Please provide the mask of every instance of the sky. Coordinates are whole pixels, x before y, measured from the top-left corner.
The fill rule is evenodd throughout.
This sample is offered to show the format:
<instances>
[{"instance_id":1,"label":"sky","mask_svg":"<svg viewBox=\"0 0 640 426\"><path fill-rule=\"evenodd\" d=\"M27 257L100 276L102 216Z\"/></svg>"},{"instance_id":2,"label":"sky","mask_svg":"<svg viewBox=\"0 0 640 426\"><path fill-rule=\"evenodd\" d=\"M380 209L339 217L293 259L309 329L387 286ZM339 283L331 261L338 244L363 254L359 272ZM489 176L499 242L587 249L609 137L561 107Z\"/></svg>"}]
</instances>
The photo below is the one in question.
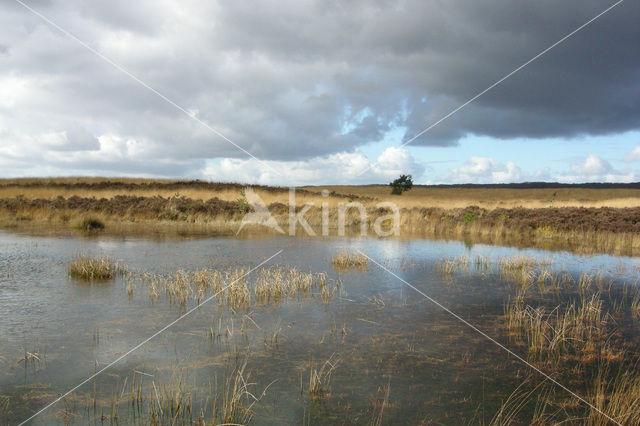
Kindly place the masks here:
<instances>
[{"instance_id":1,"label":"sky","mask_svg":"<svg viewBox=\"0 0 640 426\"><path fill-rule=\"evenodd\" d=\"M466 105L468 101L615 3L615 0L513 0L411 0L293 1L126 0L5 0L0 13L0 177L45 176L133 176L194 179L282 185L386 183L401 174L412 174L416 183L501 183L535 181L586 182L640 182L640 1L626 0Z\"/></svg>"}]
</instances>

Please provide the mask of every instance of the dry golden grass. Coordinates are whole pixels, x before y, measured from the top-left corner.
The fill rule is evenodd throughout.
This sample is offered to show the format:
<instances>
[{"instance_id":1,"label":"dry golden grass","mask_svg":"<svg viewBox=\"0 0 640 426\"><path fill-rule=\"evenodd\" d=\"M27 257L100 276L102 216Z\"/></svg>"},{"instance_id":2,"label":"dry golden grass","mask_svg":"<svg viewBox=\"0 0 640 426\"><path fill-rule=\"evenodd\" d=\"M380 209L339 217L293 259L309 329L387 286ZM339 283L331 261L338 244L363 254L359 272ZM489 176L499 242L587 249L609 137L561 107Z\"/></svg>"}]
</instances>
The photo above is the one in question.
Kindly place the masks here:
<instances>
[{"instance_id":1,"label":"dry golden grass","mask_svg":"<svg viewBox=\"0 0 640 426\"><path fill-rule=\"evenodd\" d=\"M444 278L448 279L452 278L453 274L458 271L468 271L471 261L469 257L464 255L456 258L448 258L442 259L436 263L436 269L441 273Z\"/></svg>"},{"instance_id":2,"label":"dry golden grass","mask_svg":"<svg viewBox=\"0 0 640 426\"><path fill-rule=\"evenodd\" d=\"M508 305L505 310L505 323L508 331L526 342L530 356L537 358L544 354L557 353L564 353L570 349L579 352L582 356L587 357L593 352L593 345L606 335L609 316L603 311L603 304L599 294L595 294L590 297L583 297L579 303L570 303L564 306L560 305L550 310L540 307L534 308L518 300Z\"/></svg>"},{"instance_id":3,"label":"dry golden grass","mask_svg":"<svg viewBox=\"0 0 640 426\"><path fill-rule=\"evenodd\" d=\"M249 382L250 374L245 372L246 362L231 369L221 384L214 383L207 389L211 394L202 401L202 390L185 378L195 373L186 368L174 367L168 380L150 375L134 370L132 375L125 377L124 383L116 385L111 396L98 396L95 390L75 401L84 407L88 417L79 416L69 404L62 408L56 417L67 424L76 422L81 418L84 423L121 424L124 418L126 424L139 425L231 425L250 424L255 412L253 408L266 393L267 388L261 394L253 390L255 383ZM255 392L259 397L254 396Z\"/></svg>"},{"instance_id":4,"label":"dry golden grass","mask_svg":"<svg viewBox=\"0 0 640 426\"><path fill-rule=\"evenodd\" d=\"M118 269L117 264L107 257L97 258L92 258L84 255L80 255L69 264L69 275L73 277L88 280L109 280L114 278Z\"/></svg>"},{"instance_id":5,"label":"dry golden grass","mask_svg":"<svg viewBox=\"0 0 640 426\"><path fill-rule=\"evenodd\" d=\"M369 261L366 256L360 253L354 253L346 251L341 251L341 252L332 257L332 263L335 268L341 270L355 269L364 270L368 269Z\"/></svg>"},{"instance_id":6,"label":"dry golden grass","mask_svg":"<svg viewBox=\"0 0 640 426\"><path fill-rule=\"evenodd\" d=\"M340 234L338 205L352 200L364 204L369 218L364 231L374 234L373 225L376 219L390 213L376 208L377 202L392 201L400 207L399 233L405 236L450 239L472 239L476 242L567 249L588 254L605 252L628 255L640 254L640 234L635 227L637 211L567 211L576 206L593 207L640 207L640 190L630 189L555 188L549 189L469 188L416 187L401 196L391 196L388 186L337 186L325 188L335 192L326 197L321 194L323 187L300 188L295 195L298 209L306 203L314 204L304 217L317 234L322 233L324 216L322 206L328 206L329 235ZM237 201L243 199L242 185L160 180L93 178L59 178L55 179L34 179L0 180L0 226L41 232L47 227L84 228L83 219L89 217L104 225L106 232L125 234L235 234L246 211L246 205ZM255 191L271 209L280 226L287 230L289 219L289 191L285 188L254 187ZM347 236L359 232L361 223L357 209L348 209L345 220ZM566 207L566 209L536 210L530 215L527 211L495 210L518 206L527 208L548 207ZM248 226L245 232L265 232L265 228ZM125 200L115 196L137 196ZM222 201L211 204L206 203L215 198ZM486 209L479 211L468 206L478 206Z\"/></svg>"},{"instance_id":7,"label":"dry golden grass","mask_svg":"<svg viewBox=\"0 0 640 426\"><path fill-rule=\"evenodd\" d=\"M149 185L169 186L174 183L185 183L185 181L145 179L108 178L61 178L47 179L29 178L27 179L0 179L0 198L24 197L26 199L42 199L51 200L58 197L69 198L75 196L84 198L111 199L119 195L143 197L157 197L170 198L176 196L205 201L215 197L225 201L235 201L241 196L240 189L220 189L215 191L195 185L178 188L148 188ZM318 192L297 191L295 195L296 205L301 206L307 203L312 203L319 207L324 203L328 203L329 207L334 208L340 202L349 202L343 197L336 197L332 196L324 197ZM263 199L267 205L277 202L285 204L289 202L289 193L288 188L283 188L276 191L254 188L255 193ZM103 187L95 188L85 188L82 184L96 184L108 182L119 184L132 184L134 188ZM80 183L81 187L73 187Z\"/></svg>"},{"instance_id":8,"label":"dry golden grass","mask_svg":"<svg viewBox=\"0 0 640 426\"><path fill-rule=\"evenodd\" d=\"M378 201L393 201L401 208L426 207L437 207L446 209L467 207L473 205L486 209L519 207L532 208L557 207L640 207L640 190L635 189L609 188L541 188L527 189L493 188L421 187L416 187L400 196L391 195L389 186L383 185L368 185L366 186L342 186L302 187L307 190L319 192L325 189L344 195L351 194L362 197L370 197Z\"/></svg>"},{"instance_id":9,"label":"dry golden grass","mask_svg":"<svg viewBox=\"0 0 640 426\"><path fill-rule=\"evenodd\" d=\"M150 299L157 299L163 289L169 301L184 306L191 300L198 304L213 294L219 304L224 304L235 310L239 308L247 309L253 304L274 304L299 297L319 295L322 302L326 303L333 297L340 285L339 281L328 280L325 273L306 273L292 267L274 267L262 268L259 273L252 274L255 278L248 276L248 269L238 268L231 268L224 270L209 268L192 271L177 270L166 274L138 273L129 272L126 277L129 287L135 281L148 286Z\"/></svg>"},{"instance_id":10,"label":"dry golden grass","mask_svg":"<svg viewBox=\"0 0 640 426\"><path fill-rule=\"evenodd\" d=\"M311 201L317 206L327 203L333 208L340 202L348 201L350 196L365 197L356 200L370 207L381 201L392 201L401 208L428 207L437 207L446 209L467 207L473 205L488 209L521 207L530 208L559 207L640 207L640 190L621 188L535 188L531 189L432 187L416 187L400 196L391 195L389 185L368 185L366 186L334 186L300 187L310 193L298 191L296 195L296 205L302 205ZM239 189L223 189L213 192L209 189L186 185L177 190L169 188L148 188L149 185L169 186L174 183L185 183L185 181L133 178L69 177L67 178L44 178L0 179L0 198L10 198L22 196L28 199L53 199L59 196L66 198L71 196L105 198L109 199L119 195L127 195L145 197L160 196L166 198L178 195L197 200L207 200L213 197L228 201L235 201L239 196ZM255 192L268 204L276 202L287 204L289 200L289 194L286 188L276 191L259 189ZM107 183L134 185L134 188L101 187L90 189L81 185ZM321 192L325 189L341 196L322 197Z\"/></svg>"},{"instance_id":11,"label":"dry golden grass","mask_svg":"<svg viewBox=\"0 0 640 426\"><path fill-rule=\"evenodd\" d=\"M600 413L604 413L611 418L624 425L636 425L640 424L640 377L637 372L633 370L620 374L613 380L610 379L605 368L601 368L599 371L589 395L589 399L593 406L583 424L594 426L607 425L611 424L610 420Z\"/></svg>"}]
</instances>

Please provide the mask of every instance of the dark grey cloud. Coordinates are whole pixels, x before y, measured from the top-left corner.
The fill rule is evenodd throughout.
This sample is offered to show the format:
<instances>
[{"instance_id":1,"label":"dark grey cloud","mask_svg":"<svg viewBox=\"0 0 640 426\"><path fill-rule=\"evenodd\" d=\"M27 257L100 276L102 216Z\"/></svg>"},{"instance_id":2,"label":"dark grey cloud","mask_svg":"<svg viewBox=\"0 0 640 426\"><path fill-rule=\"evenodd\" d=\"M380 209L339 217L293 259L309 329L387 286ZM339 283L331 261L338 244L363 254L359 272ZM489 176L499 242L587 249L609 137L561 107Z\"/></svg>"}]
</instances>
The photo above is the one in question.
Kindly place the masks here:
<instances>
[{"instance_id":1,"label":"dark grey cloud","mask_svg":"<svg viewBox=\"0 0 640 426\"><path fill-rule=\"evenodd\" d=\"M272 160L306 160L356 148L380 140L395 126L406 127L406 140L611 4L600 0L540 1L372 1L186 2L173 1L50 1L28 2L45 15L190 111L260 158ZM208 158L245 157L241 151L216 136L17 4L11 1L0 18L0 132L0 157L17 161L75 170L90 167L104 171L153 173L153 164L159 165L157 174L194 175ZM447 147L469 133L505 138L610 134L640 128L640 3L629 0L413 143ZM52 135L66 134L65 141L52 141ZM57 160L55 152L73 153Z\"/></svg>"}]
</instances>

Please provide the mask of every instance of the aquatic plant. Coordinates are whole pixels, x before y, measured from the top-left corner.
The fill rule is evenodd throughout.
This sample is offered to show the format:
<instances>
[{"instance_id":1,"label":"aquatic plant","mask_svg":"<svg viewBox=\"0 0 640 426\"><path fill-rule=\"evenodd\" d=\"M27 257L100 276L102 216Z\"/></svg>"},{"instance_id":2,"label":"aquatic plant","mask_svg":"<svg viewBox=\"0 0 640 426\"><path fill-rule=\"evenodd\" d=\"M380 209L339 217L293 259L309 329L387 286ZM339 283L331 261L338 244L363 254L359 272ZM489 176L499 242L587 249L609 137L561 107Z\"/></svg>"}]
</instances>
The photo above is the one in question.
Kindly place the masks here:
<instances>
[{"instance_id":1,"label":"aquatic plant","mask_svg":"<svg viewBox=\"0 0 640 426\"><path fill-rule=\"evenodd\" d=\"M334 267L340 270L355 269L364 270L368 269L369 261L366 256L359 253L354 253L346 251L342 251L337 254L333 256L331 261Z\"/></svg>"},{"instance_id":2,"label":"aquatic plant","mask_svg":"<svg viewBox=\"0 0 640 426\"><path fill-rule=\"evenodd\" d=\"M640 291L636 291L636 292L631 302L631 304L630 309L632 314L636 319L640 318Z\"/></svg>"},{"instance_id":3,"label":"aquatic plant","mask_svg":"<svg viewBox=\"0 0 640 426\"><path fill-rule=\"evenodd\" d=\"M640 424L640 374L634 369L620 373L612 379L607 366L601 366L599 369L591 388L589 396L589 400L593 408L590 409L588 415L583 424L591 426L602 426L611 424L610 420L601 413L603 413L614 419L620 424L627 425Z\"/></svg>"},{"instance_id":4,"label":"aquatic plant","mask_svg":"<svg viewBox=\"0 0 640 426\"><path fill-rule=\"evenodd\" d=\"M446 258L438 260L435 264L437 270L442 274L444 278L448 279L452 278L453 274L458 270L463 271L468 271L471 263L471 259L467 255L462 255L455 258Z\"/></svg>"},{"instance_id":5,"label":"aquatic plant","mask_svg":"<svg viewBox=\"0 0 640 426\"><path fill-rule=\"evenodd\" d=\"M542 306L535 307L525 304L522 298L516 300L507 304L505 308L505 326L511 335L524 340L527 345L529 354L535 358L547 353L564 353L571 348L587 356L596 349L592 346L602 340L608 329L610 316L603 310L603 302L599 293L590 296L584 295L580 298L579 303L572 301L557 306L550 310Z\"/></svg>"},{"instance_id":6,"label":"aquatic plant","mask_svg":"<svg viewBox=\"0 0 640 426\"><path fill-rule=\"evenodd\" d=\"M131 273L127 275L127 291L132 290L132 281L138 281L148 286L150 298L154 299L158 297L162 288L170 301L184 308L190 300L198 304L209 295L214 295L219 304L225 304L234 310L239 308L248 309L253 303L274 304L293 298L319 295L324 304L328 302L340 288L340 281L328 280L326 273L316 273L304 272L292 267L275 266L262 268L249 276L246 268L229 268L225 270L206 268L193 271L177 270L167 274L139 273Z\"/></svg>"},{"instance_id":7,"label":"aquatic plant","mask_svg":"<svg viewBox=\"0 0 640 426\"><path fill-rule=\"evenodd\" d=\"M454 259L447 258L440 261L436 263L436 267L441 273L445 278L451 278L456 269L456 263Z\"/></svg>"},{"instance_id":8,"label":"aquatic plant","mask_svg":"<svg viewBox=\"0 0 640 426\"><path fill-rule=\"evenodd\" d=\"M487 270L489 266L490 260L489 258L483 255L478 254L475 259L474 263L477 270L482 270L486 271Z\"/></svg>"},{"instance_id":9,"label":"aquatic plant","mask_svg":"<svg viewBox=\"0 0 640 426\"><path fill-rule=\"evenodd\" d=\"M80 255L70 262L69 269L69 275L72 277L87 280L109 280L114 278L118 269L118 265L108 257L94 258L84 255Z\"/></svg>"},{"instance_id":10,"label":"aquatic plant","mask_svg":"<svg viewBox=\"0 0 640 426\"><path fill-rule=\"evenodd\" d=\"M318 368L310 364L309 390L309 394L312 399L316 399L326 397L329 387L332 374L336 367L339 361L332 356Z\"/></svg>"}]
</instances>

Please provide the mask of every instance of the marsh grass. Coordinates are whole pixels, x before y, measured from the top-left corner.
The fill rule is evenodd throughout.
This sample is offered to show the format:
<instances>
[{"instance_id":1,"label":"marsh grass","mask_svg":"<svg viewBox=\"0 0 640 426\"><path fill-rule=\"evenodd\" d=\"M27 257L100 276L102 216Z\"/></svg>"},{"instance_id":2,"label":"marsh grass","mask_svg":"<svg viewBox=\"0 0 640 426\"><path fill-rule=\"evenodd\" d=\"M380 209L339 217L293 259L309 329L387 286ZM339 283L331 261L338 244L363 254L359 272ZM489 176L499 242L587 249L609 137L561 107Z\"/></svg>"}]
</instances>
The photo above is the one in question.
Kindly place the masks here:
<instances>
[{"instance_id":1,"label":"marsh grass","mask_svg":"<svg viewBox=\"0 0 640 426\"><path fill-rule=\"evenodd\" d=\"M490 260L487 256L479 255L477 255L474 261L474 263L476 270L481 271L487 271L489 267L491 261Z\"/></svg>"},{"instance_id":2,"label":"marsh grass","mask_svg":"<svg viewBox=\"0 0 640 426\"><path fill-rule=\"evenodd\" d=\"M391 386L390 379L386 386L382 390L383 395L382 400L379 405L379 411L377 415L376 415L371 423L374 426L381 426L383 423L383 417L385 410L390 404L390 398Z\"/></svg>"},{"instance_id":3,"label":"marsh grass","mask_svg":"<svg viewBox=\"0 0 640 426\"><path fill-rule=\"evenodd\" d=\"M341 251L332 257L331 262L336 269L341 270L357 269L363 271L368 269L369 265L369 260L363 254L345 251Z\"/></svg>"},{"instance_id":4,"label":"marsh grass","mask_svg":"<svg viewBox=\"0 0 640 426\"><path fill-rule=\"evenodd\" d=\"M444 278L450 280L456 272L468 272L471 264L471 259L467 256L463 255L455 258L445 258L438 261L435 263L436 268L441 274ZM479 266L482 268L482 265Z\"/></svg>"},{"instance_id":5,"label":"marsh grass","mask_svg":"<svg viewBox=\"0 0 640 426\"><path fill-rule=\"evenodd\" d=\"M630 308L632 314L635 319L640 319L640 291L636 291L636 292L631 301Z\"/></svg>"},{"instance_id":6,"label":"marsh grass","mask_svg":"<svg viewBox=\"0 0 640 426\"><path fill-rule=\"evenodd\" d=\"M299 298L318 296L323 303L328 303L341 288L339 280L329 280L325 273L304 272L292 267L274 266L262 268L249 276L248 269L231 267L225 270L206 268L193 271L179 270L165 274L141 273L130 272L127 276L127 293L132 288L133 282L137 281L148 286L149 296L152 300L157 299L163 290L170 303L174 303L183 308L190 302L198 304L205 298L214 296L219 305L225 305L233 310L242 309L247 310L254 304L276 304Z\"/></svg>"},{"instance_id":7,"label":"marsh grass","mask_svg":"<svg viewBox=\"0 0 640 426\"><path fill-rule=\"evenodd\" d=\"M530 389L527 389L534 380L532 377L528 377L518 385L514 391L508 396L489 422L489 426L508 426L521 423L521 413L532 404L534 399L536 400L535 406L529 424L534 425L540 425L550 423L555 424L555 413L550 415L545 411L550 404L553 397L552 387L542 382ZM481 424L484 424L484 419L482 419Z\"/></svg>"},{"instance_id":8,"label":"marsh grass","mask_svg":"<svg viewBox=\"0 0 640 426\"><path fill-rule=\"evenodd\" d=\"M538 398L533 415L527 421L533 424L556 424L566 422L574 424L603 425L612 423L601 411L623 425L640 424L640 373L637 368L638 358L637 353L630 349L633 345L623 338L624 332L635 332L625 320L627 314L636 318L640 297L625 286L616 286L615 282L601 273L593 274L585 273L574 279L566 273L546 273L544 268L537 279L545 282L545 287L529 287L530 294L517 296L505 305L505 328L513 342L525 344L530 362L544 367L545 371L582 389L585 397L596 409L587 407L572 398L562 398L551 391L543 392ZM511 424L523 421L521 416L523 407L532 405L533 395L528 391L518 389L503 404L491 424ZM545 295L550 281L556 292L550 297ZM530 262L525 262L520 268L530 268ZM520 293L521 283L513 282ZM564 300L561 304L553 301Z\"/></svg>"},{"instance_id":9,"label":"marsh grass","mask_svg":"<svg viewBox=\"0 0 640 426\"><path fill-rule=\"evenodd\" d=\"M160 383L156 386L155 380L152 380L149 399L151 412L150 417L151 422L163 424L167 422L174 422L180 419L189 419L193 418L193 408L192 393L186 389L181 371L174 371L167 383Z\"/></svg>"},{"instance_id":10,"label":"marsh grass","mask_svg":"<svg viewBox=\"0 0 640 426\"><path fill-rule=\"evenodd\" d=\"M456 263L454 259L447 258L437 263L436 267L443 277L450 279L453 275L456 269Z\"/></svg>"},{"instance_id":11,"label":"marsh grass","mask_svg":"<svg viewBox=\"0 0 640 426\"><path fill-rule=\"evenodd\" d=\"M309 395L311 399L321 399L327 397L328 395L331 377L338 364L339 360L334 358L333 354L329 359L322 364L319 368L312 364L310 365L309 388Z\"/></svg>"},{"instance_id":12,"label":"marsh grass","mask_svg":"<svg viewBox=\"0 0 640 426\"><path fill-rule=\"evenodd\" d=\"M582 297L579 302L574 301L548 309L542 306L535 307L528 305L521 299L508 303L505 309L505 322L506 328L511 335L524 341L528 348L529 355L533 358L538 358L545 354L565 354L570 350L582 353L585 361L593 355L594 349L593 345L600 344L611 331L608 326L612 321L610 316L603 310L603 302L598 293Z\"/></svg>"},{"instance_id":13,"label":"marsh grass","mask_svg":"<svg viewBox=\"0 0 640 426\"><path fill-rule=\"evenodd\" d=\"M552 189L458 188L415 188L403 197L389 198L388 187L335 187L328 197L320 196L320 188L297 189L298 208L306 203L329 204L330 233L337 233L338 205L352 199L362 203L367 210L370 234L375 220L388 212L375 206L381 201L392 201L399 206L401 218L398 230L405 235L515 245L567 249L588 254L602 252L621 254L640 254L640 220L628 220L640 217L640 200L637 189L556 188ZM101 178L59 179L3 180L0 184L0 226L40 229L44 226L73 227L91 231L106 228L115 233L174 233L179 234L212 233L235 234L247 207L236 203L244 185L199 182L148 180L141 179L121 180ZM288 224L288 212L281 208L288 202L288 192L285 188L269 187L254 187L282 227ZM317 232L323 227L323 210L314 206L304 218ZM347 214L346 222L356 233L361 222L355 212L351 210ZM625 195L612 196L613 192Z\"/></svg>"},{"instance_id":14,"label":"marsh grass","mask_svg":"<svg viewBox=\"0 0 640 426\"><path fill-rule=\"evenodd\" d=\"M520 414L536 400L534 409L527 422L535 425L558 424L581 424L591 426L603 426L613 424L607 416L615 420L620 425L635 425L640 424L640 375L635 368L619 370L617 374L612 373L612 365L608 363L602 363L597 366L593 377L585 378L587 388L586 399L591 406L584 406L573 398L559 399L552 386L543 382L529 390L524 389L529 379L518 386L500 407L489 424L493 426L517 424L521 424L524 420Z\"/></svg>"},{"instance_id":15,"label":"marsh grass","mask_svg":"<svg viewBox=\"0 0 640 426\"><path fill-rule=\"evenodd\" d=\"M69 275L74 278L91 281L106 281L115 278L118 268L117 263L107 257L94 258L86 255L80 255L70 262L69 269Z\"/></svg>"},{"instance_id":16,"label":"marsh grass","mask_svg":"<svg viewBox=\"0 0 640 426\"><path fill-rule=\"evenodd\" d=\"M594 407L601 411L592 408L584 420L584 424L592 426L611 425L610 421L600 413L603 412L623 425L636 425L640 424L640 375L635 368L627 371L621 372L616 376L612 377L608 369L608 365L599 369L590 391L589 400Z\"/></svg>"},{"instance_id":17,"label":"marsh grass","mask_svg":"<svg viewBox=\"0 0 640 426\"><path fill-rule=\"evenodd\" d=\"M217 374L208 387L197 386L197 381L190 385L187 377L191 377L196 373L190 369L174 367L166 380L156 374L150 374L135 370L121 382L114 384L111 393L99 392L96 386L85 395L76 399L69 399L69 403L58 418L62 419L67 418L76 421L84 421L88 423L150 425L194 425L249 424L255 414L253 407L266 395L269 385L257 397L253 388L257 385L249 381L250 373L246 372L246 361L226 370L222 382L218 383ZM76 412L79 406L83 408L86 418Z\"/></svg>"}]
</instances>

